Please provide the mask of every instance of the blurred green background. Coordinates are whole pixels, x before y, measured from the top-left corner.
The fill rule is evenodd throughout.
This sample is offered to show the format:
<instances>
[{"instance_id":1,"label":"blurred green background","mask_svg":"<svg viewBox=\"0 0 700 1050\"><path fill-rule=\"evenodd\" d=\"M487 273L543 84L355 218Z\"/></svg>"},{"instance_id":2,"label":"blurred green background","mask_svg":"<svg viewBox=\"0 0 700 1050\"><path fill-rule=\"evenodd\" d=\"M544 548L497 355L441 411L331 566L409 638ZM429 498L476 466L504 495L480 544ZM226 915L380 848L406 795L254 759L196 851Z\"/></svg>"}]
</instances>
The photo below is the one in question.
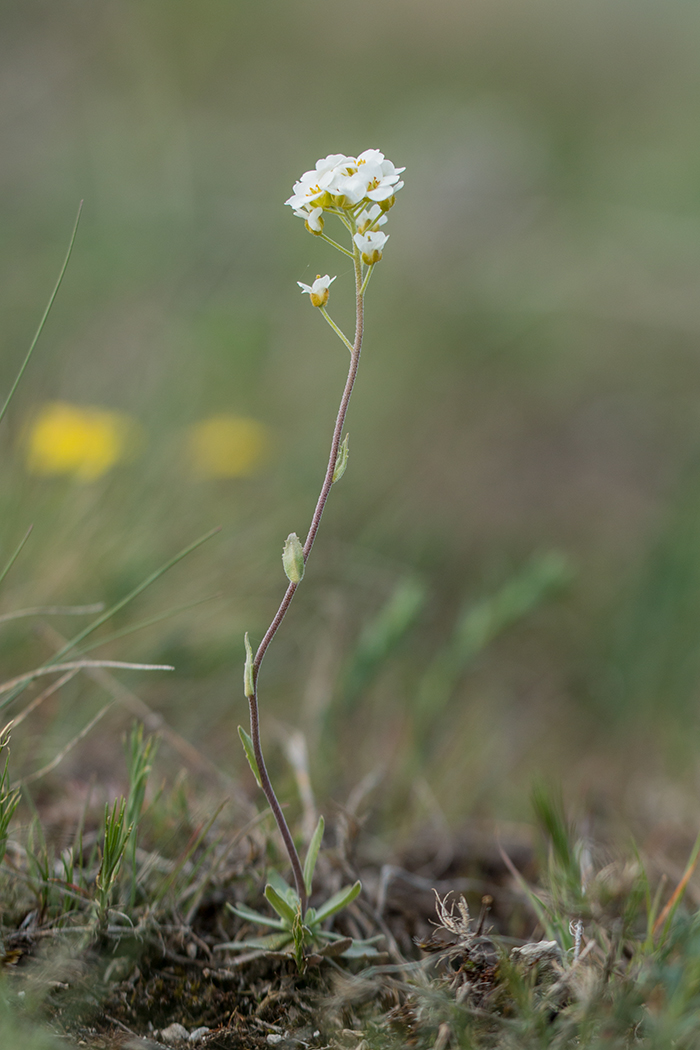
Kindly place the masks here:
<instances>
[{"instance_id":1,"label":"blurred green background","mask_svg":"<svg viewBox=\"0 0 700 1050\"><path fill-rule=\"evenodd\" d=\"M217 524L223 530L120 615L116 629L217 592L221 597L97 651L112 658L173 661L176 674L121 678L255 796L235 730L247 716L240 688L243 630L260 639L282 594L281 543L289 531L305 533L321 480L346 365L346 354L295 285L320 273L338 273L331 305L338 322L352 325L350 269L282 206L296 177L328 153L379 148L407 173L387 228L392 237L369 290L364 358L349 418L351 466L330 500L305 583L263 669L261 697L269 759L284 793L292 788L277 740L292 725L307 732L317 791L340 800L368 773L385 768L391 820L412 820L435 804L453 821L471 813L523 816L533 773L564 781L566 794L637 817L685 819L695 813L700 673L700 295L700 8L680 0L402 0L198 0L4 0L0 38L2 389L8 390L56 278L80 199L86 202L73 258L52 317L0 435L0 539L7 558L31 522L35 531L4 584L2 612L43 603L115 601L179 549ZM29 473L23 445L33 414L55 400L125 412L143 428L137 454L92 482ZM188 426L223 411L254 419L270 430L270 454L247 478L197 479L184 452ZM17 730L12 759L25 772L42 764L103 704L99 688L77 680ZM124 777L118 733L130 717L113 711L44 785ZM0 653L7 676L47 658L52 650L27 620L3 626Z\"/></svg>"}]
</instances>

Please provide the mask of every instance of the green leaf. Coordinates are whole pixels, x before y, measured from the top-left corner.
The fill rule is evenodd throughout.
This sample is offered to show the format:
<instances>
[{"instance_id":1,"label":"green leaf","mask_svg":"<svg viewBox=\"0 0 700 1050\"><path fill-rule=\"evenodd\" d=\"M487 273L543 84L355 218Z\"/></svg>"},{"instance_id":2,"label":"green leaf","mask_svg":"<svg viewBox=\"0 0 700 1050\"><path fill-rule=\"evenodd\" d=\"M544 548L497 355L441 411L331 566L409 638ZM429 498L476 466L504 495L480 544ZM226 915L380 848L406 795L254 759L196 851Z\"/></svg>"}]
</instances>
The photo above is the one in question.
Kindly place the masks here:
<instances>
[{"instance_id":1,"label":"green leaf","mask_svg":"<svg viewBox=\"0 0 700 1050\"><path fill-rule=\"evenodd\" d=\"M249 699L255 695L255 680L253 654L247 631L244 637L244 645L246 655L244 669L244 695Z\"/></svg>"},{"instance_id":2,"label":"green leaf","mask_svg":"<svg viewBox=\"0 0 700 1050\"><path fill-rule=\"evenodd\" d=\"M287 883L285 879L278 873L276 869L270 869L268 873L268 881L281 897L288 902L292 908L296 911L299 903L299 899L295 889Z\"/></svg>"},{"instance_id":3,"label":"green leaf","mask_svg":"<svg viewBox=\"0 0 700 1050\"><path fill-rule=\"evenodd\" d=\"M259 913L249 908L242 904L234 905L227 903L227 906L234 914L248 922L262 925L281 930L285 928L280 919L274 919Z\"/></svg>"},{"instance_id":4,"label":"green leaf","mask_svg":"<svg viewBox=\"0 0 700 1050\"><path fill-rule=\"evenodd\" d=\"M327 958L333 958L341 955L352 947L352 937L346 937L336 942L330 942L323 948L318 951L320 955Z\"/></svg>"},{"instance_id":5,"label":"green leaf","mask_svg":"<svg viewBox=\"0 0 700 1050\"><path fill-rule=\"evenodd\" d=\"M297 913L294 909L275 889L269 882L265 888L265 897L280 917L285 924L291 928L296 918Z\"/></svg>"},{"instance_id":6,"label":"green leaf","mask_svg":"<svg viewBox=\"0 0 700 1050\"><path fill-rule=\"evenodd\" d=\"M315 922L319 923L348 906L359 894L362 888L361 882L358 880L354 885L344 887L334 895L317 910Z\"/></svg>"},{"instance_id":7,"label":"green leaf","mask_svg":"<svg viewBox=\"0 0 700 1050\"><path fill-rule=\"evenodd\" d=\"M292 939L291 931L280 933L267 935L259 938L251 938L244 941L227 942L216 946L219 950L228 950L233 951L250 949L254 949L270 951L275 951L280 949L291 943Z\"/></svg>"},{"instance_id":8,"label":"green leaf","mask_svg":"<svg viewBox=\"0 0 700 1050\"><path fill-rule=\"evenodd\" d=\"M353 944L342 953L342 958L349 959L364 959L369 960L383 957L386 958L385 953L377 949L367 941L363 940L361 941L354 941Z\"/></svg>"},{"instance_id":9,"label":"green leaf","mask_svg":"<svg viewBox=\"0 0 700 1050\"><path fill-rule=\"evenodd\" d=\"M248 761L249 765L259 787L262 788L261 780L258 766L254 751L252 740L249 734L239 724L238 729L238 733Z\"/></svg>"},{"instance_id":10,"label":"green leaf","mask_svg":"<svg viewBox=\"0 0 700 1050\"><path fill-rule=\"evenodd\" d=\"M311 840L305 860L303 875L307 894L310 895L312 891L313 876L324 832L325 824L322 814L319 819Z\"/></svg>"},{"instance_id":11,"label":"green leaf","mask_svg":"<svg viewBox=\"0 0 700 1050\"><path fill-rule=\"evenodd\" d=\"M349 455L349 435L346 434L338 449L334 471L331 483L335 483L341 479L345 472L347 467Z\"/></svg>"}]
</instances>

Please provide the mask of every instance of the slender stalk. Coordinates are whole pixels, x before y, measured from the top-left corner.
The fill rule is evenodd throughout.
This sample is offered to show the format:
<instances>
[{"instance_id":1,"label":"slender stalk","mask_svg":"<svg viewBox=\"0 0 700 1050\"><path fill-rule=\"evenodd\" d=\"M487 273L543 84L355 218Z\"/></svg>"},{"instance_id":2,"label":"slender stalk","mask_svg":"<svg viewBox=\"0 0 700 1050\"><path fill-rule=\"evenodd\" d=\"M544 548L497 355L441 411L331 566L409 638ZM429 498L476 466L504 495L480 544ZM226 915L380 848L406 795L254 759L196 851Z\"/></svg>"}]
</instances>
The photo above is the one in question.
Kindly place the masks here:
<instances>
[{"instance_id":1,"label":"slender stalk","mask_svg":"<svg viewBox=\"0 0 700 1050\"><path fill-rule=\"evenodd\" d=\"M320 307L320 312L329 325L338 336L350 352L352 355L354 348L354 346L332 319L324 307Z\"/></svg>"},{"instance_id":2,"label":"slender stalk","mask_svg":"<svg viewBox=\"0 0 700 1050\"><path fill-rule=\"evenodd\" d=\"M347 249L336 242L336 241L324 234L320 234L321 239L325 241L330 244L345 255L353 259L353 253Z\"/></svg>"},{"instance_id":3,"label":"slender stalk","mask_svg":"<svg viewBox=\"0 0 700 1050\"><path fill-rule=\"evenodd\" d=\"M290 582L277 611L257 650L253 663L253 695L248 698L250 711L250 733L263 791L271 808L281 835L292 867L297 893L301 902L302 917L306 912L308 900L301 863L292 836L268 775L261 748L257 691L257 678L265 654L285 616L299 583ZM303 548L305 565L312 549L331 488L346 416L358 369L364 329L364 307L362 266L359 252L356 248L353 254L356 291L356 320L354 341L350 349L351 361L334 427L327 470Z\"/></svg>"}]
</instances>

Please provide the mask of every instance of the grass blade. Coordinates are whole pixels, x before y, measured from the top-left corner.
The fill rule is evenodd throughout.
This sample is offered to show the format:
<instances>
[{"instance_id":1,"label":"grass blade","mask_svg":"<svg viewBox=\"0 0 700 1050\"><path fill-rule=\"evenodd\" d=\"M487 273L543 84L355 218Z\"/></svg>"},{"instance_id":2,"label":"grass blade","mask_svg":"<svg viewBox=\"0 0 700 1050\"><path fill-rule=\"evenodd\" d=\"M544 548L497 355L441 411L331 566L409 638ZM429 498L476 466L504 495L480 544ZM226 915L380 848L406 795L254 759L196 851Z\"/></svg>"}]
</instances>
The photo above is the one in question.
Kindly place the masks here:
<instances>
[{"instance_id":1,"label":"grass blade","mask_svg":"<svg viewBox=\"0 0 700 1050\"><path fill-rule=\"evenodd\" d=\"M0 412L0 422L2 421L12 398L20 382L39 339L44 327L64 277L72 252L76 237L83 205L81 200L66 255L57 281L32 342L3 406Z\"/></svg>"},{"instance_id":2,"label":"grass blade","mask_svg":"<svg viewBox=\"0 0 700 1050\"><path fill-rule=\"evenodd\" d=\"M30 525L26 533L7 563L0 576L0 583L1 585L28 540L34 525Z\"/></svg>"}]
</instances>

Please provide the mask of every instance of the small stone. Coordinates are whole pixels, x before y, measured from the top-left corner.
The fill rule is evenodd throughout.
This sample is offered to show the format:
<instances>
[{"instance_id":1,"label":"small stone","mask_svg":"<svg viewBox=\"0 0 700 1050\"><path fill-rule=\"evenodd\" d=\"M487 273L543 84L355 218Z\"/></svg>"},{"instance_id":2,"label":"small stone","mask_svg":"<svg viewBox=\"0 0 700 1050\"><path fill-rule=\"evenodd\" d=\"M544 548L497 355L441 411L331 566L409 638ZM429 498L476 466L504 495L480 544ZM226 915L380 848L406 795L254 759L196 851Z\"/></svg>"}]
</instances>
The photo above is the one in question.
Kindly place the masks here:
<instances>
[{"instance_id":1,"label":"small stone","mask_svg":"<svg viewBox=\"0 0 700 1050\"><path fill-rule=\"evenodd\" d=\"M189 1034L186 1028L182 1025L178 1023L173 1023L166 1028L161 1030L160 1036L162 1040L168 1043L173 1044L184 1041L189 1040Z\"/></svg>"},{"instance_id":2,"label":"small stone","mask_svg":"<svg viewBox=\"0 0 700 1050\"><path fill-rule=\"evenodd\" d=\"M266 1038L267 1043L272 1046L277 1046L285 1041L284 1035L278 1034L268 1034Z\"/></svg>"},{"instance_id":3,"label":"small stone","mask_svg":"<svg viewBox=\"0 0 700 1050\"><path fill-rule=\"evenodd\" d=\"M202 1041L205 1035L209 1033L210 1029L206 1026L202 1026L195 1029L189 1034L189 1043L196 1044Z\"/></svg>"}]
</instances>

